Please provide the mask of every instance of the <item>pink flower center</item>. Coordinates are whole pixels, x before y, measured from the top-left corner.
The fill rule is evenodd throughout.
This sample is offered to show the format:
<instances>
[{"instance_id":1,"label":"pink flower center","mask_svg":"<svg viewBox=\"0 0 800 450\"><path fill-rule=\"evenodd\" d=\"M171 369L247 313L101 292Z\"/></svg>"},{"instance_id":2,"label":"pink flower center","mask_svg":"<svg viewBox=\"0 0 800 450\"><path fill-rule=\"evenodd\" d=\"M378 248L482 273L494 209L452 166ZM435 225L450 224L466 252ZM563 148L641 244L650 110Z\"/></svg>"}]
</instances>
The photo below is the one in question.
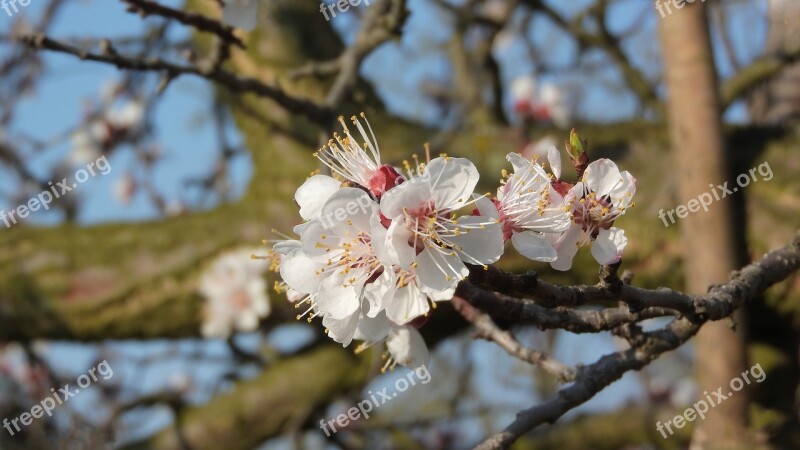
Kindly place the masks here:
<instances>
[{"instance_id":1,"label":"pink flower center","mask_svg":"<svg viewBox=\"0 0 800 450\"><path fill-rule=\"evenodd\" d=\"M406 181L404 177L393 167L389 165L382 165L374 172L368 183L367 187L374 196L378 199L387 191L400 184Z\"/></svg>"}]
</instances>

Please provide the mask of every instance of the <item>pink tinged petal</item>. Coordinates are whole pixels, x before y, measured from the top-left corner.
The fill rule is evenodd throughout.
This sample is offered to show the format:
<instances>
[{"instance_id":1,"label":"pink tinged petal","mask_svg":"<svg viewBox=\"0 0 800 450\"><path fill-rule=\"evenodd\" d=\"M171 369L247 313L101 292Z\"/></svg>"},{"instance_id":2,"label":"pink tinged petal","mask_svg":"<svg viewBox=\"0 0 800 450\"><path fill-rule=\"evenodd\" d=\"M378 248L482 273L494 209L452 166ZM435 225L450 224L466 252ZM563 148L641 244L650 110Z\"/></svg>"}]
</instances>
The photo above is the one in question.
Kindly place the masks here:
<instances>
[{"instance_id":1,"label":"pink tinged petal","mask_svg":"<svg viewBox=\"0 0 800 450\"><path fill-rule=\"evenodd\" d=\"M345 347L347 347L353 340L359 321L359 313L357 311L340 319L337 319L331 316L324 316L322 321L323 325L328 331L328 336Z\"/></svg>"},{"instance_id":2,"label":"pink tinged petal","mask_svg":"<svg viewBox=\"0 0 800 450\"><path fill-rule=\"evenodd\" d=\"M421 335L414 327L407 326L393 328L388 337L386 344L389 351L394 359L400 364L409 368L415 368L427 363L429 359L429 353L426 345Z\"/></svg>"},{"instance_id":3,"label":"pink tinged petal","mask_svg":"<svg viewBox=\"0 0 800 450\"><path fill-rule=\"evenodd\" d=\"M342 319L349 316L358 310L360 306L360 287L345 286L344 277L336 274L322 281L317 297L317 307L320 312L335 319Z\"/></svg>"},{"instance_id":4,"label":"pink tinged petal","mask_svg":"<svg viewBox=\"0 0 800 450\"><path fill-rule=\"evenodd\" d=\"M556 260L557 254L553 245L545 236L530 232L521 232L512 234L512 244L519 253L527 258L537 261L551 262Z\"/></svg>"},{"instance_id":5,"label":"pink tinged petal","mask_svg":"<svg viewBox=\"0 0 800 450\"><path fill-rule=\"evenodd\" d=\"M557 180L561 178L562 163L560 154L555 146L551 146L547 152L547 159L553 174Z\"/></svg>"},{"instance_id":6,"label":"pink tinged petal","mask_svg":"<svg viewBox=\"0 0 800 450\"><path fill-rule=\"evenodd\" d=\"M467 159L463 158L440 157L434 159L429 163L421 180L427 179L434 201L435 207L440 210L444 208L455 210L459 209L472 199L472 195L479 180L479 173L473 163Z\"/></svg>"},{"instance_id":7,"label":"pink tinged petal","mask_svg":"<svg viewBox=\"0 0 800 450\"><path fill-rule=\"evenodd\" d=\"M280 275L284 282L292 289L303 294L311 294L318 291L322 276L318 274L321 265L304 254L301 250L297 249L284 257L281 261L280 266Z\"/></svg>"},{"instance_id":8,"label":"pink tinged petal","mask_svg":"<svg viewBox=\"0 0 800 450\"><path fill-rule=\"evenodd\" d=\"M578 246L577 246L582 234L581 226L575 225L565 232L559 239L556 244L557 257L556 260L550 263L553 269L561 271L568 271L572 266L572 261L578 250Z\"/></svg>"},{"instance_id":9,"label":"pink tinged petal","mask_svg":"<svg viewBox=\"0 0 800 450\"><path fill-rule=\"evenodd\" d=\"M323 226L342 236L349 232L354 237L361 231L370 232L371 217L377 215L378 205L366 192L357 188L342 188L331 196L322 208L320 219Z\"/></svg>"},{"instance_id":10,"label":"pink tinged petal","mask_svg":"<svg viewBox=\"0 0 800 450\"><path fill-rule=\"evenodd\" d=\"M477 197L475 201L475 205L479 212L481 216L489 217L495 219L499 218L499 213L495 204L487 197L483 197L473 196Z\"/></svg>"},{"instance_id":11,"label":"pink tinged petal","mask_svg":"<svg viewBox=\"0 0 800 450\"><path fill-rule=\"evenodd\" d=\"M300 215L305 220L311 220L319 218L323 207L330 197L341 188L341 182L324 175L315 175L304 182L298 189L295 194L295 200L300 208Z\"/></svg>"},{"instance_id":12,"label":"pink tinged petal","mask_svg":"<svg viewBox=\"0 0 800 450\"><path fill-rule=\"evenodd\" d=\"M447 227L451 229L458 227L462 232L457 236L447 237L448 242L456 245L455 250L464 262L475 264L490 264L496 262L502 255L504 251L504 242L501 224L495 223L491 218L480 216L463 216L458 218L456 226L448 223ZM478 228L482 223L484 228Z\"/></svg>"},{"instance_id":13,"label":"pink tinged petal","mask_svg":"<svg viewBox=\"0 0 800 450\"><path fill-rule=\"evenodd\" d=\"M393 297L387 303L385 307L387 317L393 322L398 325L403 325L420 316L422 316L428 312L430 308L427 297L414 283L398 288L395 292Z\"/></svg>"},{"instance_id":14,"label":"pink tinged petal","mask_svg":"<svg viewBox=\"0 0 800 450\"><path fill-rule=\"evenodd\" d=\"M619 261L622 255L623 251L627 244L627 238L624 234L624 230L613 227L609 230L601 229L591 248L591 252L597 262L602 265L606 265L615 263Z\"/></svg>"},{"instance_id":15,"label":"pink tinged petal","mask_svg":"<svg viewBox=\"0 0 800 450\"><path fill-rule=\"evenodd\" d=\"M595 161L590 164L584 173L584 179L588 189L597 193L598 197L602 197L608 195L621 184L622 178L620 173L615 163L608 159L603 158Z\"/></svg>"},{"instance_id":16,"label":"pink tinged petal","mask_svg":"<svg viewBox=\"0 0 800 450\"><path fill-rule=\"evenodd\" d=\"M382 214L390 220L403 215L403 209L414 209L431 200L431 191L430 187L423 179L415 178L400 185L388 191L381 197L380 208Z\"/></svg>"},{"instance_id":17,"label":"pink tinged petal","mask_svg":"<svg viewBox=\"0 0 800 450\"><path fill-rule=\"evenodd\" d=\"M421 288L427 291L430 290L439 292L450 289L456 286L458 282L465 278L470 273L457 254L444 253L434 248L427 248L417 256L417 266L416 271Z\"/></svg>"}]
</instances>

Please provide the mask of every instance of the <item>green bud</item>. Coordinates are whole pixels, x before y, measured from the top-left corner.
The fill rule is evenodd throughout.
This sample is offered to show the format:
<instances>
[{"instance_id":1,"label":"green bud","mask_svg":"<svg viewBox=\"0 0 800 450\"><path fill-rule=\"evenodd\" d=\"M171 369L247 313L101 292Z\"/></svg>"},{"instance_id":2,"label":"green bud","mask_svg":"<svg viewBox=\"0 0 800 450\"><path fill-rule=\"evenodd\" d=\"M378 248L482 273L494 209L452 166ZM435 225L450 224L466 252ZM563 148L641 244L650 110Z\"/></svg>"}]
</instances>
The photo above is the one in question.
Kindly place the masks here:
<instances>
[{"instance_id":1,"label":"green bud","mask_svg":"<svg viewBox=\"0 0 800 450\"><path fill-rule=\"evenodd\" d=\"M569 141L566 144L566 148L569 155L571 159L575 160L585 153L586 149L588 146L588 141L584 139L581 139L577 132L573 128L570 133Z\"/></svg>"}]
</instances>

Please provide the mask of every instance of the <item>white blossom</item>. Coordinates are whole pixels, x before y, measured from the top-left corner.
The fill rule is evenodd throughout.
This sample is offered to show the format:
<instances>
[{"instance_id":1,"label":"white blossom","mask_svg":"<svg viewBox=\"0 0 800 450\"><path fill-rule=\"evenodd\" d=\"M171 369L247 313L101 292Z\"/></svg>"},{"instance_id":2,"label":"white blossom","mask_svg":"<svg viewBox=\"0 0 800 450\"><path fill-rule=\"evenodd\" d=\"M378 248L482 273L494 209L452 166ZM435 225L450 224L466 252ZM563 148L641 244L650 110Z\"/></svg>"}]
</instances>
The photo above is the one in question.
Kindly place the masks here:
<instances>
[{"instance_id":1,"label":"white blossom","mask_svg":"<svg viewBox=\"0 0 800 450\"><path fill-rule=\"evenodd\" d=\"M565 198L571 217L572 224L556 243L557 259L550 263L554 269L563 271L571 268L573 258L581 246L591 245L591 252L597 262L602 265L613 264L619 260L627 243L623 230L612 226L615 220L624 213L632 205L632 199L636 189L636 180L628 171L620 172L615 163L607 159L600 159L589 164L581 180L570 191Z\"/></svg>"},{"instance_id":2,"label":"white blossom","mask_svg":"<svg viewBox=\"0 0 800 450\"><path fill-rule=\"evenodd\" d=\"M394 263L404 269L415 268L422 291L438 293L452 288L470 273L464 263L483 265L497 261L503 253L502 231L496 218L481 216L457 216L457 211L475 202L472 196L479 177L477 170L469 160L462 158L441 157L432 160L424 169L424 176L416 177L387 192L381 200L380 209L383 216L391 220L388 230Z\"/></svg>"},{"instance_id":3,"label":"white blossom","mask_svg":"<svg viewBox=\"0 0 800 450\"><path fill-rule=\"evenodd\" d=\"M207 299L201 333L207 337L226 337L235 331L255 331L258 327L260 320L268 316L270 308L266 284L263 275L268 267L267 261L251 259L251 256L259 250L243 249L226 253L217 258L201 277L198 291Z\"/></svg>"},{"instance_id":4,"label":"white blossom","mask_svg":"<svg viewBox=\"0 0 800 450\"><path fill-rule=\"evenodd\" d=\"M533 160L527 160L517 153L510 153L507 158L514 168L514 173L509 175L504 171L506 178L503 185L498 189L496 200L493 202L485 198L478 200L477 205L482 214L497 218L502 224L503 236L505 240L511 240L513 246L521 254L529 259L541 261L554 261L557 257L554 244L560 233L566 230L570 224L570 217L564 208L564 199L551 185L551 176L546 173L543 167Z\"/></svg>"}]
</instances>

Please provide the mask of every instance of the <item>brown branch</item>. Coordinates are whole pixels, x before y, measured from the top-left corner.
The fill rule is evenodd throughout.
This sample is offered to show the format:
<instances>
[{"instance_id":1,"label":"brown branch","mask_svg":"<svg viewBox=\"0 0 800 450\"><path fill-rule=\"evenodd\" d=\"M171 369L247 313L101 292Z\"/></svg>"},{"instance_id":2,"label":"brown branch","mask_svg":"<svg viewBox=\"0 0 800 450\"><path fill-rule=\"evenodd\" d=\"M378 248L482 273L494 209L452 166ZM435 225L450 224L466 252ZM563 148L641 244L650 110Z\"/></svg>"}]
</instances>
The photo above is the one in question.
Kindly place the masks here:
<instances>
[{"instance_id":1,"label":"brown branch","mask_svg":"<svg viewBox=\"0 0 800 450\"><path fill-rule=\"evenodd\" d=\"M153 15L175 20L182 24L195 27L199 30L211 33L220 37L220 38L241 48L245 48L244 44L234 33L234 28L214 19L209 18L201 14L183 11L164 6L152 1L146 0L122 0L122 2L129 5L128 11L140 14L143 17Z\"/></svg>"},{"instance_id":2,"label":"brown branch","mask_svg":"<svg viewBox=\"0 0 800 450\"><path fill-rule=\"evenodd\" d=\"M727 109L731 104L755 87L769 80L778 74L785 68L794 63L800 60L800 46L794 47L794 49L776 54L763 56L757 59L731 77L722 84L721 89L721 102L723 111Z\"/></svg>"},{"instance_id":3,"label":"brown branch","mask_svg":"<svg viewBox=\"0 0 800 450\"><path fill-rule=\"evenodd\" d=\"M663 329L640 334L630 349L605 356L592 364L581 368L574 384L561 390L556 398L548 402L520 412L515 421L504 430L492 436L478 446L476 450L489 450L507 448L522 435L544 423L552 423L568 411L592 398L598 392L621 377L627 371L640 369L663 353L676 348L690 339L701 328L702 322L694 323L685 318L675 320ZM755 298L772 285L783 280L800 268L800 233L792 243L767 254L758 261L733 274L731 281L721 285L711 287L708 293L694 298L694 306L707 310L703 321L720 319L730 315L746 301Z\"/></svg>"},{"instance_id":4,"label":"brown branch","mask_svg":"<svg viewBox=\"0 0 800 450\"><path fill-rule=\"evenodd\" d=\"M487 270L479 266L471 266L469 280L473 284L513 297L531 298L536 304L546 308L565 307L573 307L622 300L633 311L641 311L647 308L664 308L674 310L695 320L697 315L702 313L705 309L694 306L694 297L666 288L659 288L653 291L623 284L611 284L610 279L602 280L598 285L583 285L571 286L550 284L539 279L535 271L530 271L525 274L510 274L490 265ZM601 276L608 268L601 268Z\"/></svg>"},{"instance_id":5,"label":"brown branch","mask_svg":"<svg viewBox=\"0 0 800 450\"><path fill-rule=\"evenodd\" d=\"M302 99L291 96L278 87L267 85L254 78L242 77L217 67L204 68L196 66L179 65L165 61L159 58L147 58L139 59L121 55L107 47L99 53L93 53L49 38L40 34L23 36L19 38L21 42L38 49L44 49L72 55L81 59L109 64L119 68L137 71L143 71L162 72L173 78L183 75L193 75L213 81L227 88L234 93L250 93L273 100L289 112L302 114L319 123L327 123L333 115L328 108L319 105L307 99Z\"/></svg>"},{"instance_id":6,"label":"brown branch","mask_svg":"<svg viewBox=\"0 0 800 450\"><path fill-rule=\"evenodd\" d=\"M566 19L542 0L521 0L535 11L540 11L546 16L557 26L572 36L582 48L596 47L605 51L618 66L630 89L639 96L642 102L649 106L659 109L661 102L653 85L641 70L635 67L622 48L620 38L610 33L605 22L605 10L607 6L605 1L600 1L580 13L570 20ZM594 17L599 29L598 33L587 32L584 26L584 20L587 15Z\"/></svg>"},{"instance_id":7,"label":"brown branch","mask_svg":"<svg viewBox=\"0 0 800 450\"><path fill-rule=\"evenodd\" d=\"M524 410L517 414L516 420L503 431L492 436L476 447L476 450L493 450L507 448L522 435L544 423L553 423L565 413L590 399L601 390L621 377L630 370L639 370L664 352L675 349L693 336L700 326L679 318L663 329L647 333L642 344L624 351L604 356L594 363L581 368L575 383L559 391L556 398L546 403Z\"/></svg>"},{"instance_id":8,"label":"brown branch","mask_svg":"<svg viewBox=\"0 0 800 450\"><path fill-rule=\"evenodd\" d=\"M538 366L555 377L560 382L573 382L577 374L577 369L566 365L554 359L544 352L529 349L521 345L510 332L500 329L489 316L476 308L463 298L456 296L452 300L455 309L466 319L476 327L476 337L495 342L509 354L525 362Z\"/></svg>"},{"instance_id":9,"label":"brown branch","mask_svg":"<svg viewBox=\"0 0 800 450\"><path fill-rule=\"evenodd\" d=\"M325 99L325 105L329 108L334 109L348 96L359 80L359 70L362 62L373 50L389 40L399 38L401 29L408 15L406 0L384 0L383 2L375 4L368 10L361 29L356 37L355 42L347 48L338 60L339 72Z\"/></svg>"},{"instance_id":10,"label":"brown branch","mask_svg":"<svg viewBox=\"0 0 800 450\"><path fill-rule=\"evenodd\" d=\"M668 317L676 315L674 311L663 308L647 308L637 312L633 312L627 307L600 309L589 309L577 310L564 307L548 308L539 305L533 302L487 291L463 281L456 290L456 295L464 298L476 307L488 313L491 317L511 321L515 323L525 323L532 324L541 330L552 329L561 329L575 333L594 333L612 330L622 325L648 319L660 317Z\"/></svg>"}]
</instances>

